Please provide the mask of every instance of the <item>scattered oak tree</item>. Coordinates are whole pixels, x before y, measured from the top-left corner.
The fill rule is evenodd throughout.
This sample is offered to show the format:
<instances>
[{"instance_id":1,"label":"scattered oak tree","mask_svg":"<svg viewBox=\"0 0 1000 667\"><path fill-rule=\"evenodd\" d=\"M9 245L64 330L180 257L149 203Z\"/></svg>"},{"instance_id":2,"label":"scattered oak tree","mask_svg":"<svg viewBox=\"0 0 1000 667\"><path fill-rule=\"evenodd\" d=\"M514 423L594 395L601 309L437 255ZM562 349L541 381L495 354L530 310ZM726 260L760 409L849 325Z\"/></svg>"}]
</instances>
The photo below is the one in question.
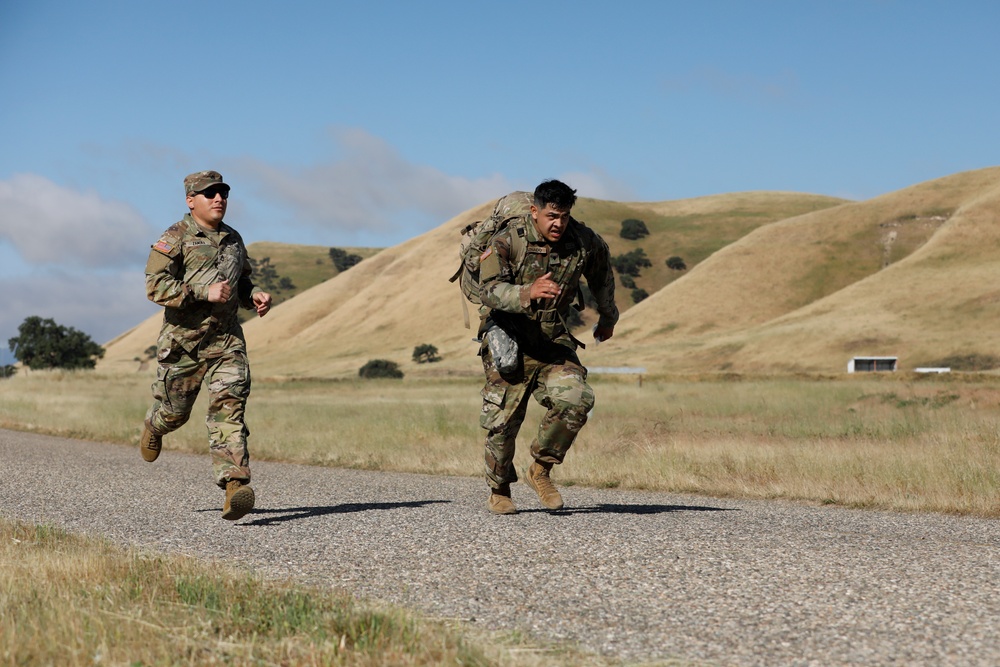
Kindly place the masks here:
<instances>
[{"instance_id":1,"label":"scattered oak tree","mask_svg":"<svg viewBox=\"0 0 1000 667\"><path fill-rule=\"evenodd\" d=\"M156 345L152 345L145 349L142 356L134 357L134 361L138 363L137 371L141 371L146 368L148 363L154 359L156 359L158 350Z\"/></svg>"},{"instance_id":2,"label":"scattered oak tree","mask_svg":"<svg viewBox=\"0 0 1000 667\"><path fill-rule=\"evenodd\" d=\"M258 260L250 256L248 259L253 271L253 279L254 283L266 291L273 292L277 290L279 277L277 271L271 263L269 257L264 257Z\"/></svg>"},{"instance_id":3,"label":"scattered oak tree","mask_svg":"<svg viewBox=\"0 0 1000 667\"><path fill-rule=\"evenodd\" d=\"M9 348L24 365L33 370L60 368L67 369L91 369L95 367L97 359L102 358L105 352L104 348L94 342L88 335L73 328L61 326L51 319L43 319L37 316L30 316L18 327L18 336L8 339Z\"/></svg>"},{"instance_id":4,"label":"scattered oak tree","mask_svg":"<svg viewBox=\"0 0 1000 667\"><path fill-rule=\"evenodd\" d=\"M651 267L651 262L642 248L637 248L629 252L611 258L612 265L617 272L622 275L628 275L639 278L642 267Z\"/></svg>"},{"instance_id":5,"label":"scattered oak tree","mask_svg":"<svg viewBox=\"0 0 1000 667\"><path fill-rule=\"evenodd\" d=\"M347 253L344 249L333 247L329 249L330 258L339 272L345 271L363 260L361 256L351 253Z\"/></svg>"},{"instance_id":6,"label":"scattered oak tree","mask_svg":"<svg viewBox=\"0 0 1000 667\"><path fill-rule=\"evenodd\" d=\"M253 270L252 279L255 284L273 296L272 308L291 297L288 293L295 289L294 281L287 276L280 276L269 257L263 257L257 260L250 256L249 261ZM240 308L238 316L242 322L256 318L256 311Z\"/></svg>"},{"instance_id":7,"label":"scattered oak tree","mask_svg":"<svg viewBox=\"0 0 1000 667\"><path fill-rule=\"evenodd\" d=\"M291 278L279 275L269 257L264 257L259 260L250 257L249 261L253 270L253 279L254 283L266 291L273 294L277 292L295 290L295 285Z\"/></svg>"}]
</instances>

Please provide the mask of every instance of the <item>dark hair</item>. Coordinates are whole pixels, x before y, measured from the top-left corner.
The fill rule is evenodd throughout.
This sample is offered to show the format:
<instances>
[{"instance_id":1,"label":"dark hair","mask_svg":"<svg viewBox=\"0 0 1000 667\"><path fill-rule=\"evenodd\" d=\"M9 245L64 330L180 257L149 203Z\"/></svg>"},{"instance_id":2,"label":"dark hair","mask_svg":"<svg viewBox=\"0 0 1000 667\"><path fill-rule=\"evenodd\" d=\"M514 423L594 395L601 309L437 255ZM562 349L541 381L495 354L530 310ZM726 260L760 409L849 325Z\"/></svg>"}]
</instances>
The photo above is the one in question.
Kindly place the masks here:
<instances>
[{"instance_id":1,"label":"dark hair","mask_svg":"<svg viewBox=\"0 0 1000 667\"><path fill-rule=\"evenodd\" d=\"M544 208L548 204L552 204L555 209L562 211L567 211L571 209L576 201L576 191L560 181L552 179L553 180L547 180L538 185L534 191L534 205L540 209Z\"/></svg>"}]
</instances>

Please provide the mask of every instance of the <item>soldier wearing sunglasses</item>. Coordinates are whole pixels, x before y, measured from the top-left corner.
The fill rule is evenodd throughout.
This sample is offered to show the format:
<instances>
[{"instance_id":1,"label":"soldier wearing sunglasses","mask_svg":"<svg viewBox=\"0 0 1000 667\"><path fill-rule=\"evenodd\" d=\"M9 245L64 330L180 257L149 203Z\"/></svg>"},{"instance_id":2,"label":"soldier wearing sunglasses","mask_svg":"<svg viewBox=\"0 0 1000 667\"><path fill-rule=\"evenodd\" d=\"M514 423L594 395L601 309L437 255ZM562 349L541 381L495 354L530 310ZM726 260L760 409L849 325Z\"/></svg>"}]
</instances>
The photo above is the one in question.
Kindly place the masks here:
<instances>
[{"instance_id":1,"label":"soldier wearing sunglasses","mask_svg":"<svg viewBox=\"0 0 1000 667\"><path fill-rule=\"evenodd\" d=\"M149 299L164 307L164 319L157 345L158 371L152 390L154 401L147 414L140 442L141 456L150 463L158 459L164 435L175 431L187 422L203 382L210 393L207 421L214 480L225 492L222 518L235 521L246 515L254 507L247 443L249 431L243 418L251 383L245 340L237 313L239 306L254 310L261 318L270 310L271 296L251 282L251 268L243 240L236 230L224 223L230 188L217 171L200 171L184 178L186 201L189 211L183 219L166 230L151 248L146 268L146 288Z\"/></svg>"}]
</instances>

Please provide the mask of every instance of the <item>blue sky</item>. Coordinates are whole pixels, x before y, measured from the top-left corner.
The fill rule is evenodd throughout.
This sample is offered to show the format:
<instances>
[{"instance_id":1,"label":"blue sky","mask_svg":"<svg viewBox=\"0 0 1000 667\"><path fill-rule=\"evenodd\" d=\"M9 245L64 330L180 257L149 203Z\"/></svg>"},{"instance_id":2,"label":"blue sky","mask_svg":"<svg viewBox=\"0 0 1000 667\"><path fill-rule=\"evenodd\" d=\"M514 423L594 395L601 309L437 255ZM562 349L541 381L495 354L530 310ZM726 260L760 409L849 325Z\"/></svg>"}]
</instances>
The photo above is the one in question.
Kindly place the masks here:
<instances>
[{"instance_id":1,"label":"blue sky","mask_svg":"<svg viewBox=\"0 0 1000 667\"><path fill-rule=\"evenodd\" d=\"M158 311L144 295L143 269L150 244L185 212L181 180L190 171L218 168L233 188L227 220L247 239L344 246L389 246L425 232L471 206L552 177L564 179L586 196L632 201L659 201L746 190L798 191L864 199L956 172L996 165L1000 4L994 2L691 0L682 1L386 2L218 0L214 2L3 0L0 17L0 349L29 314L50 317L103 343Z\"/></svg>"}]
</instances>

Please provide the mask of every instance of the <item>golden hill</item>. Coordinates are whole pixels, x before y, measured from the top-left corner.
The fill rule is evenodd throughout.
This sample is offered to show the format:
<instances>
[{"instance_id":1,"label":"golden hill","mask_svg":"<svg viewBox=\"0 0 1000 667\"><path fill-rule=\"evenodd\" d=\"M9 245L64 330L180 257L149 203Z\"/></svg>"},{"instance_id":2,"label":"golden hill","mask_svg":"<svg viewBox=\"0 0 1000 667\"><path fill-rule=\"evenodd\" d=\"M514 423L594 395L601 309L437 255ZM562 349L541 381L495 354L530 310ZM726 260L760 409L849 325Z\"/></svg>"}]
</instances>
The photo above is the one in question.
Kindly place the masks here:
<instances>
[{"instance_id":1,"label":"golden hill","mask_svg":"<svg viewBox=\"0 0 1000 667\"><path fill-rule=\"evenodd\" d=\"M999 296L991 282L997 246L993 220L1000 211L1000 167L941 178L860 203L793 193L741 193L657 203L623 203L581 199L573 213L603 235L616 255L642 247L653 264L634 282L653 296L632 306L629 289L619 287L618 299L623 315L614 339L580 354L592 366L633 365L646 367L649 372L841 372L855 354L900 355L902 368L931 364L952 354L993 354L998 348L990 324ZM369 358L396 360L407 374L479 373L474 332L464 329L459 289L446 281L457 266L458 229L488 214L491 202L462 213L436 229L380 253L275 307L267 317L244 324L255 374L264 377L352 377ZM101 367L135 371L134 359L155 340L160 320L159 314L109 343ZM618 237L620 221L628 216L645 220L651 235L635 242ZM439 363L416 365L410 358L415 345L435 344L443 358ZM667 269L665 258L680 255L690 268L684 273Z\"/></svg>"},{"instance_id":2,"label":"golden hill","mask_svg":"<svg viewBox=\"0 0 1000 667\"><path fill-rule=\"evenodd\" d=\"M591 363L646 365L652 370L763 372L842 372L854 355L898 355L901 369L932 365L954 355L995 356L1000 348L995 323L1000 294L996 280L1000 246L996 221L1000 211L1000 168L989 168L931 181L863 202L847 204L767 225L718 252L684 277L627 312L618 326L618 346L604 346L590 358Z\"/></svg>"}]
</instances>

